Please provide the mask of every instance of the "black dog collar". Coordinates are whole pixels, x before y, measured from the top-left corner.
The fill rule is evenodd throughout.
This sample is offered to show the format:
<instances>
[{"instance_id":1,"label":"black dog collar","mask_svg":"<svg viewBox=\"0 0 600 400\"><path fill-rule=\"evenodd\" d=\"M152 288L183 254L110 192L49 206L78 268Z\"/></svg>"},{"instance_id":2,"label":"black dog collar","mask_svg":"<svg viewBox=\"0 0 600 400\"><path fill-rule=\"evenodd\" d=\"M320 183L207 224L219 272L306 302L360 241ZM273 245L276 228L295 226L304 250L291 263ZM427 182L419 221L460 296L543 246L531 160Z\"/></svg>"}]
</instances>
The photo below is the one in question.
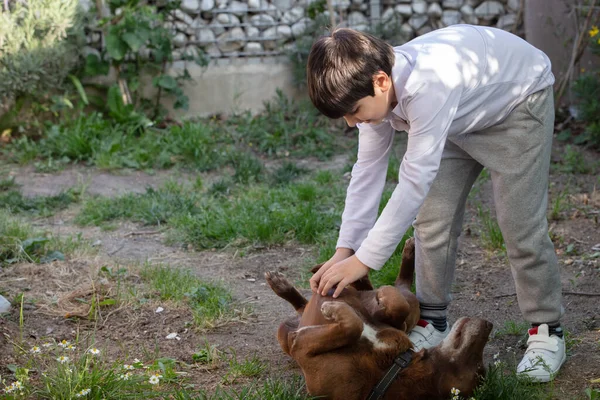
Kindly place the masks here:
<instances>
[{"instance_id":1,"label":"black dog collar","mask_svg":"<svg viewBox=\"0 0 600 400\"><path fill-rule=\"evenodd\" d=\"M396 357L391 367L387 371L380 381L373 389L369 395L366 400L377 400L382 399L391 384L397 377L401 370L409 365L412 359L413 350L407 350Z\"/></svg>"}]
</instances>

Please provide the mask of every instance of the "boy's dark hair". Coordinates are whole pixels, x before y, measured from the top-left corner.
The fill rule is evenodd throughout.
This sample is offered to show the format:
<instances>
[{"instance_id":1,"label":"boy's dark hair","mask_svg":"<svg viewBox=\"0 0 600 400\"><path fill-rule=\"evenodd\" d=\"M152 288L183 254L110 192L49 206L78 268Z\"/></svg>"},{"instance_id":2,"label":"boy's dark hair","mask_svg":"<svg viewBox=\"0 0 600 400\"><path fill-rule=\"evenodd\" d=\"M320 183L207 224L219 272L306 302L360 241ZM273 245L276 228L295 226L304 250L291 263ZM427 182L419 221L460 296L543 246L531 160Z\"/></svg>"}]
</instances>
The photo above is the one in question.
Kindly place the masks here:
<instances>
[{"instance_id":1,"label":"boy's dark hair","mask_svg":"<svg viewBox=\"0 0 600 400\"><path fill-rule=\"evenodd\" d=\"M332 31L329 35L323 36L316 40L310 51L307 64L307 83L310 98L317 109L329 118L339 118L352 112L357 101L367 96L374 96L373 76L381 70L390 76L394 61L393 48L384 41L369 34L346 28L340 28Z\"/></svg>"}]
</instances>

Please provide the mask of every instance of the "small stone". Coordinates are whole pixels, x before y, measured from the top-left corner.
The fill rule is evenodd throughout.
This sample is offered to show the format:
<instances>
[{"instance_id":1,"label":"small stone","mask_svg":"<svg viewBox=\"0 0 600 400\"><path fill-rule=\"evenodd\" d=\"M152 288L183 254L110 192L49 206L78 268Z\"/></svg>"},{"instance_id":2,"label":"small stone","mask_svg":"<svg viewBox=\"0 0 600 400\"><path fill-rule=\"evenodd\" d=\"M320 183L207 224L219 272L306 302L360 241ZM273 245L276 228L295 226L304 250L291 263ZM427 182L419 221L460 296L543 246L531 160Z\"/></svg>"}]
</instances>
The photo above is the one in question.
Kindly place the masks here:
<instances>
[{"instance_id":1,"label":"small stone","mask_svg":"<svg viewBox=\"0 0 600 400\"><path fill-rule=\"evenodd\" d=\"M507 6L510 11L517 12L521 9L521 0L508 0L507 5Z\"/></svg>"},{"instance_id":2,"label":"small stone","mask_svg":"<svg viewBox=\"0 0 600 400\"><path fill-rule=\"evenodd\" d=\"M463 5L464 1L465 0L444 0L443 3L443 8L446 9L458 9Z\"/></svg>"},{"instance_id":3,"label":"small stone","mask_svg":"<svg viewBox=\"0 0 600 400\"><path fill-rule=\"evenodd\" d=\"M411 16L408 22L411 27L415 30L419 30L422 27L427 23L429 19L427 15L415 15Z\"/></svg>"},{"instance_id":4,"label":"small stone","mask_svg":"<svg viewBox=\"0 0 600 400\"><path fill-rule=\"evenodd\" d=\"M286 25L281 25L277 27L277 34L282 37L287 39L292 37L292 31L290 26Z\"/></svg>"},{"instance_id":5,"label":"small stone","mask_svg":"<svg viewBox=\"0 0 600 400\"><path fill-rule=\"evenodd\" d=\"M440 3L432 3L429 7L427 13L430 17L435 18L439 18L442 16L443 12L442 7L438 4Z\"/></svg>"},{"instance_id":6,"label":"small stone","mask_svg":"<svg viewBox=\"0 0 600 400\"><path fill-rule=\"evenodd\" d=\"M272 3L277 9L283 12L286 11L291 8L294 2L293 0L273 0Z\"/></svg>"},{"instance_id":7,"label":"small stone","mask_svg":"<svg viewBox=\"0 0 600 400\"><path fill-rule=\"evenodd\" d=\"M246 280L249 282L254 282L257 280L254 278L247 278Z\"/></svg>"},{"instance_id":8,"label":"small stone","mask_svg":"<svg viewBox=\"0 0 600 400\"><path fill-rule=\"evenodd\" d=\"M464 21L469 24L474 24L474 25L478 24L478 19L474 12L473 8L469 5L465 4L460 10Z\"/></svg>"},{"instance_id":9,"label":"small stone","mask_svg":"<svg viewBox=\"0 0 600 400\"><path fill-rule=\"evenodd\" d=\"M178 9L176 9L173 14L177 20L184 22L187 26L192 25L194 21L192 17L186 13Z\"/></svg>"},{"instance_id":10,"label":"small stone","mask_svg":"<svg viewBox=\"0 0 600 400\"><path fill-rule=\"evenodd\" d=\"M295 37L299 37L303 35L307 28L308 24L311 20L307 18L303 18L303 19L292 25L291 27L293 36Z\"/></svg>"},{"instance_id":11,"label":"small stone","mask_svg":"<svg viewBox=\"0 0 600 400\"><path fill-rule=\"evenodd\" d=\"M445 26L449 26L453 25L458 24L461 22L461 14L459 11L455 10L447 10L443 12L442 18L442 22Z\"/></svg>"},{"instance_id":12,"label":"small stone","mask_svg":"<svg viewBox=\"0 0 600 400\"><path fill-rule=\"evenodd\" d=\"M200 1L198 0L182 0L180 7L184 12L192 14L196 14L199 13L200 9Z\"/></svg>"},{"instance_id":13,"label":"small stone","mask_svg":"<svg viewBox=\"0 0 600 400\"><path fill-rule=\"evenodd\" d=\"M248 42L244 48L244 52L251 53L258 53L263 51L263 48L260 42ZM248 281L254 282L256 280L249 277Z\"/></svg>"},{"instance_id":14,"label":"small stone","mask_svg":"<svg viewBox=\"0 0 600 400\"><path fill-rule=\"evenodd\" d=\"M261 7L261 3L260 0L248 0L248 7L251 9L257 9Z\"/></svg>"},{"instance_id":15,"label":"small stone","mask_svg":"<svg viewBox=\"0 0 600 400\"><path fill-rule=\"evenodd\" d=\"M180 340L180 338L177 333L171 333L166 336L167 341L168 340L172 340L175 339Z\"/></svg>"},{"instance_id":16,"label":"small stone","mask_svg":"<svg viewBox=\"0 0 600 400\"><path fill-rule=\"evenodd\" d=\"M164 308L159 306L155 311L155 313L160 313L164 311Z\"/></svg>"},{"instance_id":17,"label":"small stone","mask_svg":"<svg viewBox=\"0 0 600 400\"><path fill-rule=\"evenodd\" d=\"M400 4L395 7L395 11L401 15L405 17L409 17L412 16L413 12L412 7L411 5L401 4Z\"/></svg>"},{"instance_id":18,"label":"small stone","mask_svg":"<svg viewBox=\"0 0 600 400\"><path fill-rule=\"evenodd\" d=\"M225 29L222 24L215 19L209 25L209 26L212 30L215 36L218 36L224 33L225 31Z\"/></svg>"},{"instance_id":19,"label":"small stone","mask_svg":"<svg viewBox=\"0 0 600 400\"><path fill-rule=\"evenodd\" d=\"M235 15L239 17L242 17L246 15L248 11L248 4L239 1L233 0L229 6L229 8L233 13Z\"/></svg>"},{"instance_id":20,"label":"small stone","mask_svg":"<svg viewBox=\"0 0 600 400\"><path fill-rule=\"evenodd\" d=\"M245 33L243 29L239 27L234 27L234 28L224 33L217 38L218 45L221 51L226 52L233 52L242 49L245 44Z\"/></svg>"},{"instance_id":21,"label":"small stone","mask_svg":"<svg viewBox=\"0 0 600 400\"><path fill-rule=\"evenodd\" d=\"M214 42L215 40L215 34L212 29L206 28L201 28L203 29L198 29L196 32L196 40L202 45L206 45Z\"/></svg>"},{"instance_id":22,"label":"small stone","mask_svg":"<svg viewBox=\"0 0 600 400\"><path fill-rule=\"evenodd\" d=\"M284 13L283 17L281 22L288 25L291 25L295 23L304 17L304 9L300 7L295 7Z\"/></svg>"},{"instance_id":23,"label":"small stone","mask_svg":"<svg viewBox=\"0 0 600 400\"><path fill-rule=\"evenodd\" d=\"M237 25L241 24L239 19L236 15L232 14L225 13L221 13L217 15L217 21L224 25Z\"/></svg>"},{"instance_id":24,"label":"small stone","mask_svg":"<svg viewBox=\"0 0 600 400\"><path fill-rule=\"evenodd\" d=\"M496 26L501 29L506 30L512 30L514 27L516 23L517 19L515 14L507 14L505 15L504 15L499 18Z\"/></svg>"},{"instance_id":25,"label":"small stone","mask_svg":"<svg viewBox=\"0 0 600 400\"><path fill-rule=\"evenodd\" d=\"M475 10L475 15L480 18L488 20L492 19L505 13L504 5L498 1L486 1L479 5Z\"/></svg>"},{"instance_id":26,"label":"small stone","mask_svg":"<svg viewBox=\"0 0 600 400\"><path fill-rule=\"evenodd\" d=\"M247 26L246 29L246 37L249 39L257 38L260 37L260 30L257 28L253 26Z\"/></svg>"},{"instance_id":27,"label":"small stone","mask_svg":"<svg viewBox=\"0 0 600 400\"><path fill-rule=\"evenodd\" d=\"M201 4L200 7L201 11L210 11L215 8L215 1L213 0L201 0Z\"/></svg>"},{"instance_id":28,"label":"small stone","mask_svg":"<svg viewBox=\"0 0 600 400\"><path fill-rule=\"evenodd\" d=\"M267 14L259 14L252 16L250 19L250 23L254 26L258 27L259 29L263 30L267 27L272 27L275 22L275 19L271 16Z\"/></svg>"},{"instance_id":29,"label":"small stone","mask_svg":"<svg viewBox=\"0 0 600 400\"><path fill-rule=\"evenodd\" d=\"M0 297L0 314L9 312L11 307L11 303L4 297L1 294Z\"/></svg>"},{"instance_id":30,"label":"small stone","mask_svg":"<svg viewBox=\"0 0 600 400\"><path fill-rule=\"evenodd\" d=\"M172 40L175 47L182 47L186 44L188 40L187 36L183 33L177 33L173 39L174 40Z\"/></svg>"},{"instance_id":31,"label":"small stone","mask_svg":"<svg viewBox=\"0 0 600 400\"><path fill-rule=\"evenodd\" d=\"M412 4L412 8L415 14L421 15L426 14L427 10L427 3L423 0L414 0Z\"/></svg>"}]
</instances>

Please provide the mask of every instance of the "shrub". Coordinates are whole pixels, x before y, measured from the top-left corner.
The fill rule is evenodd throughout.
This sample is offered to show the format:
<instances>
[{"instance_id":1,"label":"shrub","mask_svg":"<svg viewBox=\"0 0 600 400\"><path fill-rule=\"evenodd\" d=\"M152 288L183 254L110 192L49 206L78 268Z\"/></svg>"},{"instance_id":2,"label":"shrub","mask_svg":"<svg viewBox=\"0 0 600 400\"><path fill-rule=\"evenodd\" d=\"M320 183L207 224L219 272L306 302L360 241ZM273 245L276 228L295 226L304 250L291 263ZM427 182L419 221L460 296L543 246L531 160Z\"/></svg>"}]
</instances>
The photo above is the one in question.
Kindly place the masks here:
<instances>
[{"instance_id":1,"label":"shrub","mask_svg":"<svg viewBox=\"0 0 600 400\"><path fill-rule=\"evenodd\" d=\"M78 62L78 49L82 35L82 25L78 10L78 0L27 0L27 1L10 1L9 12L0 13L0 92L4 98L0 98L0 105L4 105L4 110L0 109L0 113L7 110L7 106L24 97L32 97L61 87L66 77Z\"/></svg>"}]
</instances>

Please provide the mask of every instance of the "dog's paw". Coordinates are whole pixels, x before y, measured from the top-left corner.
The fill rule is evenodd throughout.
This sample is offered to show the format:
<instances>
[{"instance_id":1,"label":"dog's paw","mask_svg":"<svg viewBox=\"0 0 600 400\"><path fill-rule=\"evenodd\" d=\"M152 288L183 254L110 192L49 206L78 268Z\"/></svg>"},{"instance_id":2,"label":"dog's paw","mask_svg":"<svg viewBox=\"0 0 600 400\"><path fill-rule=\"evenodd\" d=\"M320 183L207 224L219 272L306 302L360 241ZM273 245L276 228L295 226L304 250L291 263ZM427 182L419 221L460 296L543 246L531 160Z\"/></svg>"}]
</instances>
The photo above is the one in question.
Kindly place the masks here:
<instances>
[{"instance_id":1,"label":"dog's paw","mask_svg":"<svg viewBox=\"0 0 600 400\"><path fill-rule=\"evenodd\" d=\"M335 320L335 316L337 312L340 308L342 304L343 303L331 301L326 301L328 302L323 302L321 306L321 311L324 317L329 320Z\"/></svg>"},{"instance_id":2,"label":"dog's paw","mask_svg":"<svg viewBox=\"0 0 600 400\"><path fill-rule=\"evenodd\" d=\"M414 237L411 237L406 240L402 253L403 257L414 258L415 256L415 241Z\"/></svg>"},{"instance_id":3,"label":"dog's paw","mask_svg":"<svg viewBox=\"0 0 600 400\"><path fill-rule=\"evenodd\" d=\"M287 280L284 275L279 272L274 271L270 271L265 273L265 278L267 282L273 291L277 293L282 293L293 289L293 285Z\"/></svg>"}]
</instances>

